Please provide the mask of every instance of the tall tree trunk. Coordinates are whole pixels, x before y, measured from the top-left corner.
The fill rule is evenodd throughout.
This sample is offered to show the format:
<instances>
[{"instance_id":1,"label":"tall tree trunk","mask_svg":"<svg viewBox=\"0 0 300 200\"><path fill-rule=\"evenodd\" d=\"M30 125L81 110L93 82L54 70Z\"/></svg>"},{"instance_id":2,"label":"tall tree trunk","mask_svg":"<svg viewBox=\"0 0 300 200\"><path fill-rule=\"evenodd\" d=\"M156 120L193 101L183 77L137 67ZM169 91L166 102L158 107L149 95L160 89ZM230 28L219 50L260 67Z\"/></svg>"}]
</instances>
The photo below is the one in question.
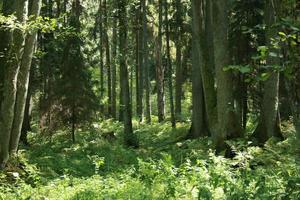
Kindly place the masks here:
<instances>
[{"instance_id":1,"label":"tall tree trunk","mask_svg":"<svg viewBox=\"0 0 300 200\"><path fill-rule=\"evenodd\" d=\"M142 0L143 18L143 36L144 40L143 41L144 57L143 61L144 73L144 78L145 84L144 82L145 88L145 104L146 102L145 115L146 121L147 123L151 123L151 112L150 93L150 89L149 70L149 55L148 38L147 19L147 13L146 0Z\"/></svg>"},{"instance_id":2,"label":"tall tree trunk","mask_svg":"<svg viewBox=\"0 0 300 200\"><path fill-rule=\"evenodd\" d=\"M143 65L144 54L143 43L143 39L144 41L143 35L142 24L143 16L142 5L144 0L141 0L140 2L140 6L138 14L139 19L138 22L138 36L139 34L138 52L139 56L138 57L139 61L138 67L139 67L138 71L139 75L138 83L139 81L139 94L138 92L139 97L137 103L137 114L140 122L143 121L143 96L144 84Z\"/></svg>"},{"instance_id":3,"label":"tall tree trunk","mask_svg":"<svg viewBox=\"0 0 300 200\"><path fill-rule=\"evenodd\" d=\"M203 2L196 0L192 0L192 13L193 11L192 20L192 96L193 107L192 118L192 125L188 137L192 138L196 138L206 136L208 132L208 129L206 121L206 117L204 99L204 94L202 82L201 71L201 67L205 64L203 59L200 53L200 26L199 26L201 18L201 8Z\"/></svg>"},{"instance_id":4,"label":"tall tree trunk","mask_svg":"<svg viewBox=\"0 0 300 200\"><path fill-rule=\"evenodd\" d=\"M120 29L119 34L119 38L120 60L120 71L121 77L120 81L122 90L122 93L123 105L120 106L124 106L123 112L124 134L124 138L125 142L127 145L136 147L138 146L137 141L134 134L133 133L132 124L131 105L130 98L129 85L129 81L127 65L127 31L127 23L126 0L120 0L119 2L118 0L119 16L119 25Z\"/></svg>"},{"instance_id":5,"label":"tall tree trunk","mask_svg":"<svg viewBox=\"0 0 300 200\"><path fill-rule=\"evenodd\" d=\"M236 122L237 119L234 107L234 104L232 72L230 71L225 71L224 68L229 65L228 33L228 2L221 0L214 0L214 45L216 73L217 87L217 102L218 124L218 132L213 134L213 141L216 147L217 153L225 149L225 140L228 138L233 138L239 135L240 130Z\"/></svg>"},{"instance_id":6,"label":"tall tree trunk","mask_svg":"<svg viewBox=\"0 0 300 200\"><path fill-rule=\"evenodd\" d=\"M140 45L139 45L141 41L140 42L140 38L139 33L140 35L139 28L139 23L140 7L137 6L137 8L135 8L135 25L134 29L135 41L135 78L136 96L136 113L139 118L139 110L140 103L139 105L140 91L140 81L139 83L140 72L139 74L140 69L139 64L140 66L140 56L139 51L142 49L139 49Z\"/></svg>"},{"instance_id":7,"label":"tall tree trunk","mask_svg":"<svg viewBox=\"0 0 300 200\"><path fill-rule=\"evenodd\" d=\"M12 42L12 31L8 30L0 29L0 39L1 37L0 44L0 106L2 102L4 97L3 96L5 72L6 67L5 66L7 65L9 52L9 48ZM3 3L2 8L1 10L4 16L7 16L13 14L14 10L13 3L14 5L14 2L9 0L5 0L1 3Z\"/></svg>"},{"instance_id":8,"label":"tall tree trunk","mask_svg":"<svg viewBox=\"0 0 300 200\"><path fill-rule=\"evenodd\" d=\"M272 71L269 78L264 83L264 92L263 96L260 120L258 125L254 133L254 135L260 143L263 143L273 136L281 139L283 138L281 133L280 126L280 121L278 113L279 95L279 71ZM272 39L276 36L277 32L274 26L279 20L280 14L280 0L267 0L265 7L265 17L264 15L266 26L266 42L270 53L271 52L276 52L278 56L279 54L277 49L273 47L272 43ZM279 57L275 58L269 55L267 58L267 64L273 66L280 64Z\"/></svg>"},{"instance_id":9,"label":"tall tree trunk","mask_svg":"<svg viewBox=\"0 0 300 200\"><path fill-rule=\"evenodd\" d=\"M182 8L181 4L182 4L181 0L176 0L176 24L177 28L176 33L176 39L175 43L176 47L176 73L175 96L175 111L177 119L179 119L181 114L181 109L182 91L182 83L183 77L182 72L182 38L181 33L182 33L181 29L182 25Z\"/></svg>"},{"instance_id":10,"label":"tall tree trunk","mask_svg":"<svg viewBox=\"0 0 300 200\"><path fill-rule=\"evenodd\" d=\"M166 40L167 66L168 83L169 95L170 107L171 119L171 123L173 128L176 128L176 123L174 107L173 87L172 73L173 75L172 65L170 53L170 31L169 27L168 10L168 2L169 1L165 0L165 11L166 29Z\"/></svg>"},{"instance_id":11,"label":"tall tree trunk","mask_svg":"<svg viewBox=\"0 0 300 200\"><path fill-rule=\"evenodd\" d=\"M106 0L103 0L104 18L104 29L105 41L106 59L107 78L107 83L108 101L108 117L111 117L112 115L112 81L111 70L110 53L110 49L108 33L108 20L107 9L108 9Z\"/></svg>"},{"instance_id":12,"label":"tall tree trunk","mask_svg":"<svg viewBox=\"0 0 300 200\"><path fill-rule=\"evenodd\" d=\"M100 101L101 99L100 111L103 116L104 113L104 105L103 101L105 89L104 91L104 57L104 49L103 51L104 43L104 38L103 21L103 9L102 0L100 0L99 5L99 11L98 9L99 14L99 18L100 24L99 23L100 39L99 45L100 57Z\"/></svg>"},{"instance_id":13,"label":"tall tree trunk","mask_svg":"<svg viewBox=\"0 0 300 200\"><path fill-rule=\"evenodd\" d=\"M162 18L162 0L159 0L159 24L158 35L156 43L156 74L157 94L157 101L158 117L158 121L161 122L164 120L165 116L165 106L164 87L164 68L162 64Z\"/></svg>"},{"instance_id":14,"label":"tall tree trunk","mask_svg":"<svg viewBox=\"0 0 300 200\"><path fill-rule=\"evenodd\" d=\"M112 68L112 109L111 114L114 119L116 119L116 107L117 95L116 91L117 85L117 72L116 68L117 64L117 60L116 55L117 57L117 18L115 15L113 18L113 26L112 51L112 63L113 61Z\"/></svg>"},{"instance_id":15,"label":"tall tree trunk","mask_svg":"<svg viewBox=\"0 0 300 200\"><path fill-rule=\"evenodd\" d=\"M198 23L200 35L200 52L201 60L203 60L203 65L200 65L201 69L201 74L203 86L205 107L207 120L208 125L210 134L216 132L217 126L216 128L217 122L217 109L216 111L217 102L214 73L215 68L214 53L213 35L212 18L212 5L211 1L205 0L201 0L200 6L196 12L201 12L197 15L201 16Z\"/></svg>"},{"instance_id":16,"label":"tall tree trunk","mask_svg":"<svg viewBox=\"0 0 300 200\"><path fill-rule=\"evenodd\" d=\"M21 62L20 69L18 74L17 87L16 101L14 111L14 119L11 133L10 146L10 153L14 155L17 151L23 122L24 117L24 113L28 88L30 72L31 65L35 46L37 38L37 30L32 33L27 35L26 38L24 51ZM31 20L35 20L39 16L40 12L41 4L41 0L34 0L32 6L31 10L30 15L35 17Z\"/></svg>"},{"instance_id":17,"label":"tall tree trunk","mask_svg":"<svg viewBox=\"0 0 300 200\"><path fill-rule=\"evenodd\" d=\"M9 146L14 116L14 110L16 98L17 86L17 79L19 71L20 65L20 61L22 56L24 41L24 32L20 30L16 29L13 33L13 40L12 45L9 51L9 55L10 62L7 62L7 68L5 76L4 85L4 91L3 93L4 97L1 105L0 122L0 136L1 140L0 145L0 168L4 167L9 158ZM24 0L16 0L16 1L7 3L5 9L13 10L11 6L13 6L18 22L22 23L26 20L27 16L27 10L28 2ZM10 39L11 36L8 35Z\"/></svg>"}]
</instances>

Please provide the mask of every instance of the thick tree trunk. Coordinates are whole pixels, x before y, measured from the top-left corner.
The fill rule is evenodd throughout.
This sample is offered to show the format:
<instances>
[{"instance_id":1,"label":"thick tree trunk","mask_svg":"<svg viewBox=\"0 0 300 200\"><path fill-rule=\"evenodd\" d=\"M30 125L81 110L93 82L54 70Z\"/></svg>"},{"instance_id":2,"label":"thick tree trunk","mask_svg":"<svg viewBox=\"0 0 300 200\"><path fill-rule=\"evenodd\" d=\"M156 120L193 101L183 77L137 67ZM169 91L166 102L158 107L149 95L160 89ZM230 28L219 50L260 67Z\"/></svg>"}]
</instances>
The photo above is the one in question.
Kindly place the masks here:
<instances>
[{"instance_id":1,"label":"thick tree trunk","mask_svg":"<svg viewBox=\"0 0 300 200\"><path fill-rule=\"evenodd\" d=\"M137 141L134 134L133 133L132 124L131 105L130 98L129 85L129 81L127 65L127 56L126 58L127 50L127 25L126 4L126 0L120 0L119 2L118 0L119 16L119 22L120 32L119 36L120 62L120 71L121 77L120 81L122 90L122 93L123 105L120 106L124 106L123 112L124 134L124 138L125 142L127 145L136 147L138 146Z\"/></svg>"},{"instance_id":2,"label":"thick tree trunk","mask_svg":"<svg viewBox=\"0 0 300 200\"><path fill-rule=\"evenodd\" d=\"M215 68L214 53L213 35L212 18L212 5L211 1L203 0L197 9L195 10L200 17L199 25L200 37L200 53L201 59L204 63L200 66L201 68L201 75L202 79L205 103L205 106L207 121L210 133L217 132L217 109L216 111L217 102L214 73Z\"/></svg>"},{"instance_id":3,"label":"thick tree trunk","mask_svg":"<svg viewBox=\"0 0 300 200\"><path fill-rule=\"evenodd\" d=\"M144 78L145 84L144 82L145 88L145 102L146 106L145 111L145 115L146 121L147 123L151 123L151 112L150 93L150 89L149 70L149 54L148 39L147 20L147 13L146 0L142 0L143 18L143 35L144 41L143 39L144 58L143 64L144 70Z\"/></svg>"},{"instance_id":4,"label":"thick tree trunk","mask_svg":"<svg viewBox=\"0 0 300 200\"><path fill-rule=\"evenodd\" d=\"M165 116L165 105L164 86L164 68L162 64L162 18L162 0L159 0L159 26L158 35L156 43L156 74L157 94L157 101L158 117L158 121L161 122L164 120Z\"/></svg>"},{"instance_id":5,"label":"thick tree trunk","mask_svg":"<svg viewBox=\"0 0 300 200\"><path fill-rule=\"evenodd\" d=\"M272 71L270 77L264 83L264 92L263 96L261 112L260 121L254 133L254 137L256 137L259 142L262 143L266 142L269 138L273 137L277 137L281 139L283 138L281 132L280 127L280 123L278 107L279 101L279 71ZM272 38L276 37L277 32L275 27L274 29L274 24L278 22L280 14L279 12L280 4L280 0L267 0L265 8L265 22L267 27L266 34L266 42L270 52L275 52L279 54L278 50L273 47L271 43L272 43ZM276 58L269 56L267 58L267 64L273 66L280 64L279 58Z\"/></svg>"},{"instance_id":6,"label":"thick tree trunk","mask_svg":"<svg viewBox=\"0 0 300 200\"><path fill-rule=\"evenodd\" d=\"M31 64L35 46L37 37L37 33L36 31L26 36L25 46L24 51L21 62L20 69L18 74L17 87L16 101L14 111L14 119L11 133L10 146L10 153L14 155L17 151L23 122L24 117L24 113L28 88L30 72ZM30 15L35 17L32 20L36 19L40 12L41 4L41 0L34 0L32 6L31 10Z\"/></svg>"},{"instance_id":7,"label":"thick tree trunk","mask_svg":"<svg viewBox=\"0 0 300 200\"><path fill-rule=\"evenodd\" d=\"M171 123L173 128L176 128L176 123L174 107L173 87L173 83L172 76L173 72L172 71L172 66L170 52L170 32L169 28L168 9L168 2L169 1L165 0L165 11L166 29L166 42L167 60L167 65L166 63L167 68L168 82L169 95L170 107L171 119Z\"/></svg>"},{"instance_id":8,"label":"thick tree trunk","mask_svg":"<svg viewBox=\"0 0 300 200\"><path fill-rule=\"evenodd\" d=\"M228 2L221 0L214 0L214 45L216 73L217 87L217 102L218 124L218 132L213 133L213 141L216 147L217 153L225 149L225 140L229 138L233 138L239 136L240 129L236 122L237 119L236 114L234 107L233 84L233 79L231 71L225 71L224 68L229 65L228 33Z\"/></svg>"},{"instance_id":9,"label":"thick tree trunk","mask_svg":"<svg viewBox=\"0 0 300 200\"><path fill-rule=\"evenodd\" d=\"M192 76L192 96L193 94L192 100L193 104L192 121L192 125L188 137L192 138L196 138L206 136L208 133L206 119L203 88L202 82L201 71L201 66L205 64L203 59L201 58L200 49L200 29L199 25L201 18L201 13L199 12L201 7L201 2L197 0L192 0L192 10L193 14L192 23Z\"/></svg>"},{"instance_id":10,"label":"thick tree trunk","mask_svg":"<svg viewBox=\"0 0 300 200\"><path fill-rule=\"evenodd\" d=\"M11 48L9 51L9 55L10 62L7 62L7 68L5 76L3 93L4 97L1 105L0 122L0 136L1 140L0 147L0 168L4 167L9 158L9 145L11 136L11 132L14 118L14 110L16 98L17 86L17 79L19 71L21 57L22 57L24 41L24 32L20 30L14 30L13 35L13 40ZM18 22L22 23L26 20L27 16L27 10L28 2L24 0L17 0L13 2L14 4L15 12ZM7 5L10 10L12 2Z\"/></svg>"}]
</instances>

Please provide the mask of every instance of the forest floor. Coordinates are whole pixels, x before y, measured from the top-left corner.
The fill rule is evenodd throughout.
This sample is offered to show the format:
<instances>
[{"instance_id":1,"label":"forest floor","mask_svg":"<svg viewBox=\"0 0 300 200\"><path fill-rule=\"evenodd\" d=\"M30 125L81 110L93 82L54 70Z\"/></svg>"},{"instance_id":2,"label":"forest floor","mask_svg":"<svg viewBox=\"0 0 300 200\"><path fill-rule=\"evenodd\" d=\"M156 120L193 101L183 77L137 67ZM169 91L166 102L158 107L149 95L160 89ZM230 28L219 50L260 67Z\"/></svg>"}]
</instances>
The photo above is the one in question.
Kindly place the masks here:
<instances>
[{"instance_id":1,"label":"forest floor","mask_svg":"<svg viewBox=\"0 0 300 200\"><path fill-rule=\"evenodd\" d=\"M178 123L176 131L171 128L169 123L147 125L134 122L135 132L139 139L141 145L137 150L122 145L122 125L116 122L106 121L95 124L85 131L79 130L76 135L78 141L72 145L69 135L62 131L54 135L51 140L47 137L31 133L30 138L31 147L21 148L19 157L9 165L5 172L0 172L0 200L21 199L48 200L103 199L134 199L138 200L155 199L241 199L300 199L300 152L290 126L286 126L286 140L276 143L271 139L264 147L257 147L246 141L230 141L229 143L236 152L236 156L232 160L214 154L210 140L206 138L195 140L183 140L189 128L189 123Z\"/></svg>"}]
</instances>

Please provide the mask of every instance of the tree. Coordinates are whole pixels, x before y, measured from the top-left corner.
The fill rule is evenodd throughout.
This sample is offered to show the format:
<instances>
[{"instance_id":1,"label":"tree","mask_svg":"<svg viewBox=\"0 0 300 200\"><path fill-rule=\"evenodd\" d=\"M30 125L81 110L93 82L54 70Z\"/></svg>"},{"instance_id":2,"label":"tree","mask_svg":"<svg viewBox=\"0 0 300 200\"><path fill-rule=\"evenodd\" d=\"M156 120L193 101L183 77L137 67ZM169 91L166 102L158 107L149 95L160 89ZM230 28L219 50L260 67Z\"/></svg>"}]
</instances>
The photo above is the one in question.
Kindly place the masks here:
<instances>
[{"instance_id":1,"label":"tree","mask_svg":"<svg viewBox=\"0 0 300 200\"><path fill-rule=\"evenodd\" d=\"M106 0L104 0L103 3L104 22L104 35L105 41L106 59L107 78L107 84L108 102L108 116L111 117L112 111L112 83L111 68L110 53L110 49L108 33L108 20L107 9L108 9Z\"/></svg>"},{"instance_id":2,"label":"tree","mask_svg":"<svg viewBox=\"0 0 300 200\"><path fill-rule=\"evenodd\" d=\"M259 123L254 133L254 135L260 143L266 142L269 138L274 137L282 138L280 127L280 121L278 112L279 96L279 70L274 70L270 72L269 78L264 82L264 90L262 102L261 114ZM275 24L279 21L280 15L281 4L279 0L267 0L265 6L264 18L266 25L266 31L265 35L266 39L266 44L268 48L268 55L266 60L268 65L275 67L280 64L279 58L279 54L278 50L272 43L272 39L276 37L277 31ZM278 56L274 57L273 58L272 53L274 53Z\"/></svg>"},{"instance_id":3,"label":"tree","mask_svg":"<svg viewBox=\"0 0 300 200\"><path fill-rule=\"evenodd\" d=\"M9 146L11 138L11 134L14 117L14 111L16 99L17 85L17 79L20 67L20 61L22 57L25 36L23 30L16 29L12 32L11 30L6 30L5 37L8 44L9 50L8 55L9 60L4 61L6 67L5 74L4 84L3 89L3 99L1 103L0 124L0 136L1 140L0 147L0 168L4 167L9 158ZM3 11L7 14L11 14L15 12L18 23L22 23L26 21L27 17L27 1L21 0L13 1L4 1Z\"/></svg>"},{"instance_id":4,"label":"tree","mask_svg":"<svg viewBox=\"0 0 300 200\"><path fill-rule=\"evenodd\" d=\"M31 30L33 31L26 36L24 51L23 54L18 75L17 86L16 101L14 111L14 119L11 133L10 148L10 154L15 154L17 151L20 137L22 128L26 103L27 96L28 92L30 71L32 59L37 38L37 30ZM29 13L29 16L33 16L32 20L35 20L39 16L40 12L41 4L41 0L33 0L32 7Z\"/></svg>"},{"instance_id":5,"label":"tree","mask_svg":"<svg viewBox=\"0 0 300 200\"><path fill-rule=\"evenodd\" d=\"M157 87L156 85L157 91L157 101L158 117L158 121L161 122L164 120L165 116L165 103L164 84L164 72L165 72L164 68L162 64L162 20L163 12L162 14L163 8L162 0L160 0L158 1L159 11L159 20L158 35L156 41L156 81Z\"/></svg>"},{"instance_id":6,"label":"tree","mask_svg":"<svg viewBox=\"0 0 300 200\"><path fill-rule=\"evenodd\" d=\"M144 51L143 58L144 76L145 94L145 105L146 103L145 112L146 123L151 123L151 112L150 93L150 89L149 70L149 53L148 40L147 13L147 9L146 5L147 1L146 0L142 0L143 19L143 47Z\"/></svg>"},{"instance_id":7,"label":"tree","mask_svg":"<svg viewBox=\"0 0 300 200\"><path fill-rule=\"evenodd\" d=\"M118 38L117 31L117 15L116 11L114 11L113 16L113 25L112 30L113 28L112 45L112 90L111 95L112 97L111 114L114 119L116 119L116 111L117 93L116 91L117 87L117 69L116 71L117 65L117 36ZM115 2L113 5L114 9L115 7Z\"/></svg>"},{"instance_id":8,"label":"tree","mask_svg":"<svg viewBox=\"0 0 300 200\"><path fill-rule=\"evenodd\" d=\"M166 57L167 63L166 65L167 67L168 85L169 93L170 108L171 116L171 123L173 128L176 128L176 123L174 107L173 87L173 82L172 77L173 73L171 57L170 52L170 31L168 15L168 0L165 0L164 4L165 6L165 18L166 22L165 26L166 36L166 49L167 59Z\"/></svg>"},{"instance_id":9,"label":"tree","mask_svg":"<svg viewBox=\"0 0 300 200\"><path fill-rule=\"evenodd\" d=\"M176 7L176 35L175 39L176 49L176 74L175 93L175 112L177 116L177 119L181 114L181 110L182 90L183 73L182 68L182 35L181 37L182 29L182 4L181 0L177 0L175 1Z\"/></svg>"},{"instance_id":10,"label":"tree","mask_svg":"<svg viewBox=\"0 0 300 200\"><path fill-rule=\"evenodd\" d=\"M192 120L192 125L188 137L193 138L197 138L202 136L206 136L208 133L204 100L204 94L202 81L201 66L205 65L204 59L201 55L200 50L200 22L201 18L203 19L203 15L201 16L201 8L204 8L202 2L196 0L192 0L192 13L193 11L192 20L192 58L192 95L193 93L192 101L193 105Z\"/></svg>"},{"instance_id":11,"label":"tree","mask_svg":"<svg viewBox=\"0 0 300 200\"><path fill-rule=\"evenodd\" d=\"M55 117L70 126L70 132L73 142L75 142L75 134L76 128L93 118L94 111L97 107L96 102L96 97L93 92L91 82L91 76L85 64L82 49L81 51L82 40L79 34L81 29L80 14L81 16L82 9L80 0L74 0L72 6L71 15L69 19L69 24L73 31L68 36L64 42L64 45L62 59L62 63L59 71L61 75L57 82L55 89L55 110L51 112L56 115Z\"/></svg>"},{"instance_id":12,"label":"tree","mask_svg":"<svg viewBox=\"0 0 300 200\"><path fill-rule=\"evenodd\" d=\"M221 0L213 0L213 6L214 14L213 12L214 30L214 51L216 71L217 95L217 106L218 126L217 133L213 133L213 140L216 147L217 152L225 149L225 140L227 139L236 137L240 135L240 127L236 127L235 123L237 119L236 114L234 107L233 86L233 81L232 72L224 69L226 67L230 64L230 60L228 48L228 2Z\"/></svg>"},{"instance_id":13,"label":"tree","mask_svg":"<svg viewBox=\"0 0 300 200\"><path fill-rule=\"evenodd\" d=\"M118 14L119 20L119 41L120 63L120 78L121 94L122 104L120 105L123 109L122 108L123 112L124 134L124 140L127 145L136 147L138 146L137 141L134 134L133 133L132 124L131 105L129 89L129 81L127 65L127 56L126 58L127 52L127 12L126 7L127 5L126 0L119 0L118 2L119 16Z\"/></svg>"}]
</instances>

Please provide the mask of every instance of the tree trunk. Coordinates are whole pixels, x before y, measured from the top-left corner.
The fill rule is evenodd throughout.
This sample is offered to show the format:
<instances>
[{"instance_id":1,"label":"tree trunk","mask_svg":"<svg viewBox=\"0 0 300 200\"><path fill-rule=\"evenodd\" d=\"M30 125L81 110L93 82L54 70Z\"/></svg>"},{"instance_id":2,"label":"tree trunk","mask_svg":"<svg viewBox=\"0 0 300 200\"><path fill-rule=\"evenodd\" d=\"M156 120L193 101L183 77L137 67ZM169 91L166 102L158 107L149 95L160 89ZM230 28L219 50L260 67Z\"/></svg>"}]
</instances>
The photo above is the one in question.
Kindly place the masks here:
<instances>
[{"instance_id":1,"label":"tree trunk","mask_svg":"<svg viewBox=\"0 0 300 200\"><path fill-rule=\"evenodd\" d=\"M200 31L199 26L201 18L201 14L200 10L201 6L201 2L197 0L192 0L192 13L193 11L192 20L192 96L193 107L192 118L192 125L188 137L192 138L196 138L205 136L208 134L208 130L206 120L204 97L202 81L201 72L201 66L205 64L203 59L201 58L200 49Z\"/></svg>"},{"instance_id":2,"label":"tree trunk","mask_svg":"<svg viewBox=\"0 0 300 200\"><path fill-rule=\"evenodd\" d=\"M162 0L159 0L159 24L158 35L156 43L156 74L157 94L157 101L158 117L158 121L161 122L164 120L165 116L165 106L164 87L164 69L162 63L162 17Z\"/></svg>"},{"instance_id":3,"label":"tree trunk","mask_svg":"<svg viewBox=\"0 0 300 200\"><path fill-rule=\"evenodd\" d=\"M29 83L29 87L27 96L26 101L24 114L24 118L21 131L20 141L27 146L29 146L29 143L27 138L27 134L30 130L31 132L31 88L30 84L32 83ZM29 75L32 76L32 74ZM31 82L30 80L29 82ZM31 81L31 78L30 79Z\"/></svg>"},{"instance_id":4,"label":"tree trunk","mask_svg":"<svg viewBox=\"0 0 300 200\"><path fill-rule=\"evenodd\" d=\"M176 79L175 90L175 108L176 118L179 119L181 114L181 110L182 90L182 82L183 78L182 64L182 41L181 33L182 21L181 0L176 0L176 24L177 28L176 33L176 39L175 43L176 47Z\"/></svg>"},{"instance_id":5,"label":"tree trunk","mask_svg":"<svg viewBox=\"0 0 300 200\"><path fill-rule=\"evenodd\" d=\"M263 143L267 141L270 137L277 137L283 139L280 128L280 121L278 113L279 113L278 109L279 99L279 72L275 70L271 72L270 77L264 83L264 92L263 96L260 120L258 125L254 133L254 137L258 140L259 143ZM266 26L266 42L270 53L271 52L275 52L279 54L278 50L273 47L272 43L272 39L276 36L277 32L274 26L279 20L280 13L279 12L280 4L280 0L268 0L265 6L265 17L264 15ZM279 57L274 58L269 55L267 58L267 64L271 66L280 65Z\"/></svg>"},{"instance_id":6,"label":"tree trunk","mask_svg":"<svg viewBox=\"0 0 300 200\"><path fill-rule=\"evenodd\" d=\"M139 75L138 83L139 81L139 97L137 103L137 114L140 122L144 121L143 120L143 96L144 84L143 65L144 54L143 43L144 43L143 40L144 40L143 35L142 24L143 16L142 5L144 0L141 0L140 2L140 6L138 14L139 19L138 22L138 36L139 34L138 52L139 56L138 57L139 61L138 67L139 67L138 71Z\"/></svg>"},{"instance_id":7,"label":"tree trunk","mask_svg":"<svg viewBox=\"0 0 300 200\"><path fill-rule=\"evenodd\" d=\"M216 132L217 126L216 128L217 122L217 109L216 111L217 102L214 73L215 68L214 53L213 35L212 18L212 5L211 1L203 0L199 8L197 8L196 12L201 12L197 15L201 16L198 23L200 35L200 58L204 61L203 65L200 65L201 69L201 74L203 86L205 107L207 120L208 125L210 134Z\"/></svg>"},{"instance_id":8,"label":"tree trunk","mask_svg":"<svg viewBox=\"0 0 300 200\"><path fill-rule=\"evenodd\" d=\"M11 136L11 132L14 118L14 110L16 98L17 86L17 79L19 71L20 65L20 60L22 56L24 41L24 32L20 30L16 29L13 33L13 40L11 48L9 51L9 55L10 62L7 62L7 68L5 76L3 93L4 97L1 105L0 122L0 136L1 140L0 147L0 168L4 167L9 158L9 145ZM12 4L14 3L15 12L18 22L22 23L26 20L27 16L27 10L28 2L23 0L16 0L16 1L8 3L7 8L11 9Z\"/></svg>"},{"instance_id":9,"label":"tree trunk","mask_svg":"<svg viewBox=\"0 0 300 200\"><path fill-rule=\"evenodd\" d=\"M147 123L151 123L151 112L150 93L150 89L149 70L149 54L148 39L147 20L147 13L146 0L142 0L143 18L143 35L144 41L143 39L144 58L143 65L144 69L145 93L145 101L146 105L145 112L146 121Z\"/></svg>"},{"instance_id":10,"label":"tree trunk","mask_svg":"<svg viewBox=\"0 0 300 200\"><path fill-rule=\"evenodd\" d=\"M124 140L127 145L136 147L138 146L137 141L134 134L133 133L132 124L131 105L130 98L129 85L129 81L127 65L127 25L126 4L127 0L120 0L119 2L118 0L119 16L119 25L120 29L119 34L119 38L120 60L120 71L121 77L120 81L122 90L122 96L124 109L123 110L124 135Z\"/></svg>"},{"instance_id":11,"label":"tree trunk","mask_svg":"<svg viewBox=\"0 0 300 200\"><path fill-rule=\"evenodd\" d=\"M100 107L100 111L103 116L104 113L104 105L103 101L105 89L104 91L104 64L103 60L104 54L103 49L104 43L103 18L103 9L102 0L100 0L99 5L99 11L98 9L99 14L100 24L99 23L100 39L99 47L100 55L100 98L101 102Z\"/></svg>"},{"instance_id":12,"label":"tree trunk","mask_svg":"<svg viewBox=\"0 0 300 200\"><path fill-rule=\"evenodd\" d=\"M116 68L117 64L117 57L116 59L117 53L117 18L115 15L113 18L113 29L112 53L112 63L113 61L112 68L112 103L111 114L114 119L116 119L116 114L117 116L116 110L117 92L116 94L117 82L117 72Z\"/></svg>"},{"instance_id":13,"label":"tree trunk","mask_svg":"<svg viewBox=\"0 0 300 200\"><path fill-rule=\"evenodd\" d=\"M34 50L37 38L37 33L36 31L26 36L25 46L24 51L21 62L20 69L18 74L17 87L16 101L14 111L14 119L11 133L10 146L10 153L14 155L17 151L23 122L24 116L25 107L28 90L30 71ZM31 20L35 20L39 16L41 5L41 0L34 0L32 6L31 10L30 15L35 17Z\"/></svg>"},{"instance_id":14,"label":"tree trunk","mask_svg":"<svg viewBox=\"0 0 300 200\"><path fill-rule=\"evenodd\" d=\"M218 132L213 134L213 141L216 147L217 153L225 149L225 140L229 138L233 138L240 135L240 128L238 123L236 123L237 118L234 108L233 83L232 71L224 71L224 68L229 65L228 33L228 2L221 0L214 0L214 45L216 73L217 87L217 102L218 124Z\"/></svg>"},{"instance_id":15,"label":"tree trunk","mask_svg":"<svg viewBox=\"0 0 300 200\"><path fill-rule=\"evenodd\" d=\"M104 19L104 29L105 41L106 59L107 77L107 83L108 101L108 117L111 117L112 115L112 81L111 70L110 53L110 49L108 33L108 24L107 5L106 0L103 1Z\"/></svg>"},{"instance_id":16,"label":"tree trunk","mask_svg":"<svg viewBox=\"0 0 300 200\"><path fill-rule=\"evenodd\" d=\"M170 32L169 28L168 9L168 2L169 1L165 0L165 11L166 29L166 44L167 62L166 67L167 65L168 83L169 95L170 107L171 119L171 123L173 128L176 128L176 122L174 108L174 104L173 89L173 85L172 74L173 74L172 70L172 66L170 52Z\"/></svg>"}]
</instances>

